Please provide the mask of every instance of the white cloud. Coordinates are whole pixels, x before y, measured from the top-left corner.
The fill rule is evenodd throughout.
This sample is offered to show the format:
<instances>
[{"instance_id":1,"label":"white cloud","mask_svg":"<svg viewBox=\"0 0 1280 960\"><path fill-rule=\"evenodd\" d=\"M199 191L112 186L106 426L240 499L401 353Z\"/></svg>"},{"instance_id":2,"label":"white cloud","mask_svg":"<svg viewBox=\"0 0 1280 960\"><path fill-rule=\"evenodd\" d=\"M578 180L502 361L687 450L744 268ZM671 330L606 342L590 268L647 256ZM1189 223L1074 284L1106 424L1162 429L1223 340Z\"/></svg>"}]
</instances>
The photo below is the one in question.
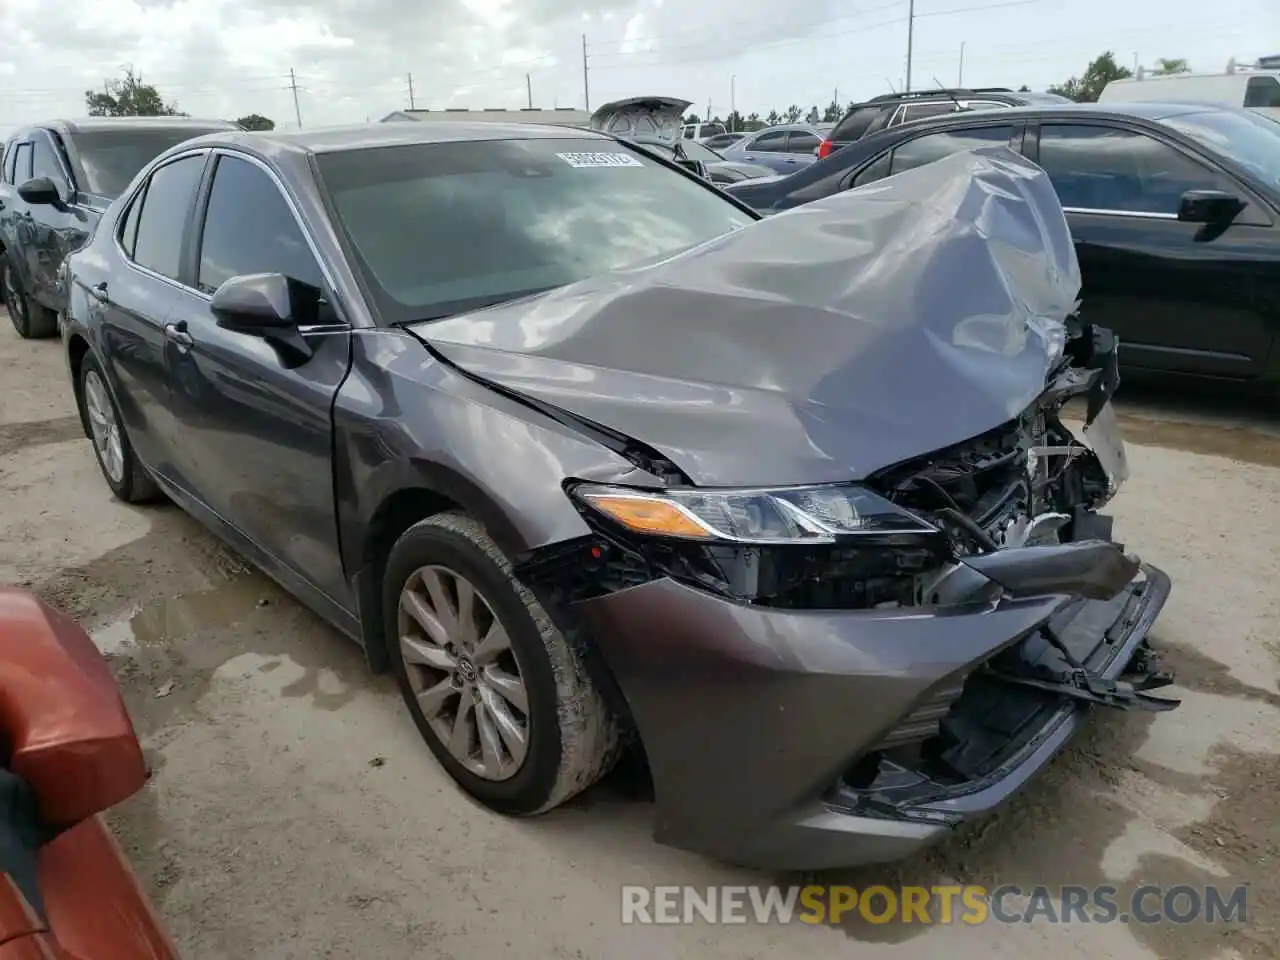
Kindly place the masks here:
<instances>
[{"instance_id":1,"label":"white cloud","mask_svg":"<svg viewBox=\"0 0 1280 960\"><path fill-rule=\"evenodd\" d=\"M527 74L536 106L582 104L582 34L588 37L591 103L652 91L681 96L721 114L728 110L730 76L736 76L736 103L745 112L828 103L835 91L843 101L877 94L903 82L906 0L789 0L701 0L679 4L650 0L343 0L115 0L54 4L39 0L4 0L0 5L0 72L7 82L0 103L0 130L35 119L83 114L85 89L98 89L130 63L167 98L192 115L233 117L257 111L289 126L295 113L288 72L296 72L300 112L307 125L365 121L407 106L410 73L417 106L524 106ZM1094 55L1111 48L1122 63L1183 55L1199 69L1221 69L1228 59L1275 52L1256 48L1254 38L1280 35L1280 7L1272 0L1223 0L1209 7L1187 0L1073 0L1069 19L1055 0L916 0L914 85L957 82L960 43L965 43L964 80L969 84L1043 87L1080 71Z\"/></svg>"}]
</instances>

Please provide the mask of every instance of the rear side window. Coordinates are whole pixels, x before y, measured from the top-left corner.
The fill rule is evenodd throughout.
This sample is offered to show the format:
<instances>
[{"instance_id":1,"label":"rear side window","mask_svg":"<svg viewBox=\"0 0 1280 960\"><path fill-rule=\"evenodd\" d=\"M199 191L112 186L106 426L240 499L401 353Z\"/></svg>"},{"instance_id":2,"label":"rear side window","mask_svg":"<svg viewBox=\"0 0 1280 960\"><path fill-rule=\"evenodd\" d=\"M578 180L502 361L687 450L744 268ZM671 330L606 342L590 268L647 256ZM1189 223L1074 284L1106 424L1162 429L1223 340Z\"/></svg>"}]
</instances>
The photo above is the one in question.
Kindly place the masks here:
<instances>
[{"instance_id":1,"label":"rear side window","mask_svg":"<svg viewBox=\"0 0 1280 960\"><path fill-rule=\"evenodd\" d=\"M904 106L897 122L902 123L952 113L958 110L957 104L949 101L941 102L912 104Z\"/></svg>"},{"instance_id":2,"label":"rear side window","mask_svg":"<svg viewBox=\"0 0 1280 960\"><path fill-rule=\"evenodd\" d=\"M323 286L322 274L299 225L280 190L266 172L250 162L222 155L218 161L209 198L200 247L198 287L209 294L232 276L256 273L277 273L319 288Z\"/></svg>"},{"instance_id":3,"label":"rear side window","mask_svg":"<svg viewBox=\"0 0 1280 960\"><path fill-rule=\"evenodd\" d=\"M749 149L764 152L786 152L787 131L773 131L760 135L749 145Z\"/></svg>"},{"instance_id":4,"label":"rear side window","mask_svg":"<svg viewBox=\"0 0 1280 960\"><path fill-rule=\"evenodd\" d=\"M1053 124L1040 127L1039 164L1046 170L1064 207L1089 210L1173 215L1177 213L1182 194L1188 190L1214 189L1220 186L1219 178L1210 170L1168 145L1145 134L1104 126Z\"/></svg>"},{"instance_id":5,"label":"rear side window","mask_svg":"<svg viewBox=\"0 0 1280 960\"><path fill-rule=\"evenodd\" d=\"M701 136L705 137L713 135L723 134L725 130L722 124L716 123L702 124Z\"/></svg>"},{"instance_id":6,"label":"rear side window","mask_svg":"<svg viewBox=\"0 0 1280 960\"><path fill-rule=\"evenodd\" d=\"M820 138L814 134L802 131L796 131L791 134L788 144L788 153L812 154L818 147L821 142Z\"/></svg>"},{"instance_id":7,"label":"rear side window","mask_svg":"<svg viewBox=\"0 0 1280 960\"><path fill-rule=\"evenodd\" d=\"M1249 79L1247 84L1244 105L1248 108L1280 108L1280 81L1276 77L1266 76L1257 76Z\"/></svg>"},{"instance_id":8,"label":"rear side window","mask_svg":"<svg viewBox=\"0 0 1280 960\"><path fill-rule=\"evenodd\" d=\"M136 228L133 259L139 265L171 279L179 280L183 238L205 162L204 154L184 158L162 165L151 175L142 204Z\"/></svg>"}]
</instances>

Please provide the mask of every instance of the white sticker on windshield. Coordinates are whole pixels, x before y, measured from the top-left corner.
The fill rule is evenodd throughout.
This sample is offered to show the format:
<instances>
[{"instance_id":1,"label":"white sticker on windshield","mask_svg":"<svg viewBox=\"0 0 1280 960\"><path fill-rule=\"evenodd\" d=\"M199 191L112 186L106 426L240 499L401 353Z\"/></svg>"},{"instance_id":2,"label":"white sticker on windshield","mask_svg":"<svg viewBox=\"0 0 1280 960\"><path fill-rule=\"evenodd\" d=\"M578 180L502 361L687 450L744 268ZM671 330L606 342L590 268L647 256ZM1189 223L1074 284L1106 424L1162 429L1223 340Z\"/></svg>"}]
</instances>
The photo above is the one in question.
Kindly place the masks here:
<instances>
[{"instance_id":1,"label":"white sticker on windshield","mask_svg":"<svg viewBox=\"0 0 1280 960\"><path fill-rule=\"evenodd\" d=\"M616 152L576 152L574 153L557 153L556 156L575 168L620 167L640 167L644 165L632 154Z\"/></svg>"}]
</instances>

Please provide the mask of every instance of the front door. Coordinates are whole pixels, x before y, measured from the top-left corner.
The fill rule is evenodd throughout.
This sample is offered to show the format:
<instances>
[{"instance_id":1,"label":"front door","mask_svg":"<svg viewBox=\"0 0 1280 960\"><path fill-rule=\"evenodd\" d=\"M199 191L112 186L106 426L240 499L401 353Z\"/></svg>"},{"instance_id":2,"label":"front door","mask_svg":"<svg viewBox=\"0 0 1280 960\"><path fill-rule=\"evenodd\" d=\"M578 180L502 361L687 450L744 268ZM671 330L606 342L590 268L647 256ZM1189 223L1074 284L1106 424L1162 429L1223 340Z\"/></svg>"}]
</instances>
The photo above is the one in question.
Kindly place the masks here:
<instances>
[{"instance_id":1,"label":"front door","mask_svg":"<svg viewBox=\"0 0 1280 960\"><path fill-rule=\"evenodd\" d=\"M35 178L46 177L54 184L63 202L62 210L52 205L27 206L31 221L30 242L24 251L27 261L27 291L32 298L52 310L60 311L66 306L57 288L57 272L66 256L84 243L98 215L79 205L69 172L60 158L48 133L39 129L31 134L31 176Z\"/></svg>"},{"instance_id":2,"label":"front door","mask_svg":"<svg viewBox=\"0 0 1280 960\"><path fill-rule=\"evenodd\" d=\"M297 318L314 355L301 364L279 354L264 338L219 328L209 306L212 294L226 279L243 274L279 273L323 292L329 287L300 222L273 175L255 160L239 154L219 153L203 205L202 232L193 245L188 281L170 318L167 375L183 430L178 462L179 484L259 549L346 609L353 609L339 551L332 468L332 402L350 366L350 332L325 300L312 315Z\"/></svg>"},{"instance_id":3,"label":"front door","mask_svg":"<svg viewBox=\"0 0 1280 960\"><path fill-rule=\"evenodd\" d=\"M1269 214L1254 205L1245 210L1229 228L1216 235L1202 225L1179 222L1177 212L1182 194L1188 190L1213 189L1243 194L1238 183L1177 146L1149 134L1102 123L1044 123L1039 127L1038 148L1029 135L1029 153L1048 173L1066 210L1082 272L1082 319L1113 329L1121 339L1121 364L1127 368L1241 378L1253 378L1264 368L1274 335L1263 309L1259 277L1277 269L1278 239Z\"/></svg>"}]
</instances>

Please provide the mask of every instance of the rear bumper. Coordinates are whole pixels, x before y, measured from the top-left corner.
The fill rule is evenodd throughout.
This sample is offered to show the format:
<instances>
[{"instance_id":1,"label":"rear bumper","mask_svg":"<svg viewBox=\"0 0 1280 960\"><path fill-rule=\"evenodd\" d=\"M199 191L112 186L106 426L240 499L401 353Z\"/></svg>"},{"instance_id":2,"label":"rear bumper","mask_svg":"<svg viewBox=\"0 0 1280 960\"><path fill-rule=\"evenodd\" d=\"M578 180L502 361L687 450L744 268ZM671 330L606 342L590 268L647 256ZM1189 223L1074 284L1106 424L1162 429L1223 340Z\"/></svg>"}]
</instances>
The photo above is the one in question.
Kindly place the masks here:
<instances>
[{"instance_id":1,"label":"rear bumper","mask_svg":"<svg viewBox=\"0 0 1280 960\"><path fill-rule=\"evenodd\" d=\"M1067 743L1088 710L1088 704L1047 696L1048 708L1035 715L1034 730L989 775L903 802L875 802L843 781L855 760L916 724L933 722L953 708L969 674L997 654L1072 610L1094 635L1088 669L1108 679L1120 676L1143 642L1170 593L1170 579L1154 567L1144 567L1145 580L1135 580L1113 601L1084 601L1060 593L960 607L828 612L786 611L731 603L664 578L575 606L625 695L645 748L656 793L656 840L736 863L778 869L823 869L899 859L947 836L958 824L988 814L1028 782Z\"/></svg>"}]
</instances>

